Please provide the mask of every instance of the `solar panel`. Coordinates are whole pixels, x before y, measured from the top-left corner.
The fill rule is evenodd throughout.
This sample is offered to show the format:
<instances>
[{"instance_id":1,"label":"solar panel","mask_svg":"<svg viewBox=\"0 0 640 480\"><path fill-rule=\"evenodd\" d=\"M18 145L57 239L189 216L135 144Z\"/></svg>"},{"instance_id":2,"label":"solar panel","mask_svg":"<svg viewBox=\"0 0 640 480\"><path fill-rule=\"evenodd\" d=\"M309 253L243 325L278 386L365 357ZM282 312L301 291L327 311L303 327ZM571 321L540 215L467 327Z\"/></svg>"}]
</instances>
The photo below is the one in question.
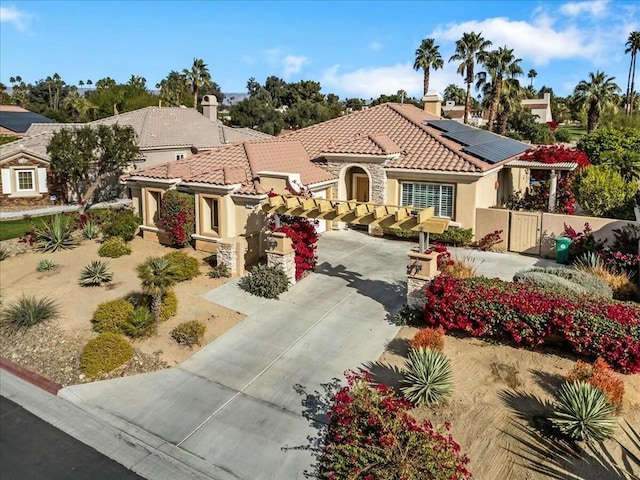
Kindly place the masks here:
<instances>
[{"instance_id":1,"label":"solar panel","mask_svg":"<svg viewBox=\"0 0 640 480\"><path fill-rule=\"evenodd\" d=\"M496 140L499 138L484 130L474 129L469 128L468 130L464 131L447 132L442 135L445 137L451 139L463 145L473 145L491 142Z\"/></svg>"},{"instance_id":2,"label":"solar panel","mask_svg":"<svg viewBox=\"0 0 640 480\"><path fill-rule=\"evenodd\" d=\"M32 112L0 112L0 125L14 132L21 133L25 133L32 123L51 123L52 120L39 114Z\"/></svg>"},{"instance_id":3,"label":"solar panel","mask_svg":"<svg viewBox=\"0 0 640 480\"><path fill-rule=\"evenodd\" d=\"M529 146L514 140L506 138L498 138L497 140L485 143L467 146L462 149L462 151L469 153L482 159L490 163L496 163L521 153L527 150Z\"/></svg>"},{"instance_id":4,"label":"solar panel","mask_svg":"<svg viewBox=\"0 0 640 480\"><path fill-rule=\"evenodd\" d=\"M471 128L461 123L454 120L431 120L424 122L425 125L432 126L442 131L447 132L463 131Z\"/></svg>"}]
</instances>

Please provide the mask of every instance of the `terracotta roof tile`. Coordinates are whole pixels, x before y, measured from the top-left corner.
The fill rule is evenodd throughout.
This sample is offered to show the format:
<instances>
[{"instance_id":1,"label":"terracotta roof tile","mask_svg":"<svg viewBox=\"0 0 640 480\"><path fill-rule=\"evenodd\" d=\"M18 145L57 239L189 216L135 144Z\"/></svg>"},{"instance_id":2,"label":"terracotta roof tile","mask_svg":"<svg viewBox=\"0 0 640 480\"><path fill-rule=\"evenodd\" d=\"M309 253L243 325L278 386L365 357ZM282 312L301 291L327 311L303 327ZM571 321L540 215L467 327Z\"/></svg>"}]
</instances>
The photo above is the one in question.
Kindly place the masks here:
<instances>
[{"instance_id":1,"label":"terracotta roof tile","mask_svg":"<svg viewBox=\"0 0 640 480\"><path fill-rule=\"evenodd\" d=\"M549 106L550 105L545 103L531 104L525 104L523 101L522 106L523 108L532 109L547 109Z\"/></svg>"}]
</instances>

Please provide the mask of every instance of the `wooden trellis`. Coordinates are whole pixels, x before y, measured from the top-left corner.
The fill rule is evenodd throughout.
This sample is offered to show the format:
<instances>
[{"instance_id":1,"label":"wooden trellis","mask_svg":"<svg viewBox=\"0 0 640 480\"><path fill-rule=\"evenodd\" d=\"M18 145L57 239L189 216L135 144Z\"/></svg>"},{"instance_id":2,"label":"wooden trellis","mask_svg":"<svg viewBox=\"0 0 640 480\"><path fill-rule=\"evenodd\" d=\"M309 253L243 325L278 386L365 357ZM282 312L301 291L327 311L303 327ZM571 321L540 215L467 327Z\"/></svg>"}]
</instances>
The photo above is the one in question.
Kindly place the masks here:
<instances>
[{"instance_id":1,"label":"wooden trellis","mask_svg":"<svg viewBox=\"0 0 640 480\"><path fill-rule=\"evenodd\" d=\"M434 218L434 207L420 209L410 206L380 205L367 202L358 202L354 200L329 200L318 198L310 198L299 196L290 196L280 195L269 198L263 205L263 212L267 214L281 214L337 222L343 222L352 224L377 226L383 228L390 228L428 233L442 233L448 229L449 219Z\"/></svg>"}]
</instances>

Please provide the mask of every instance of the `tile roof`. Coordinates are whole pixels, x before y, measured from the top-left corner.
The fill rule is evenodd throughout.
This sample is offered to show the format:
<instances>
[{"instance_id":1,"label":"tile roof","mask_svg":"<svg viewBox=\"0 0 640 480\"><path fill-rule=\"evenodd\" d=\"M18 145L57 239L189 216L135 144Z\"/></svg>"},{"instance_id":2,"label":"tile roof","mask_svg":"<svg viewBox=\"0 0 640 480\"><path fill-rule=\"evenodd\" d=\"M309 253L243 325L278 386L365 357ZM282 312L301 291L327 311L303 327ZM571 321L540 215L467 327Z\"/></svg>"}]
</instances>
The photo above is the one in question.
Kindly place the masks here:
<instances>
[{"instance_id":1,"label":"tile roof","mask_svg":"<svg viewBox=\"0 0 640 480\"><path fill-rule=\"evenodd\" d=\"M342 143L329 145L322 153L353 154L385 155L401 153L402 149L395 144L389 137L383 134L373 134L365 135L357 134L354 138Z\"/></svg>"},{"instance_id":2,"label":"tile roof","mask_svg":"<svg viewBox=\"0 0 640 480\"><path fill-rule=\"evenodd\" d=\"M29 153L33 155L44 159L48 158L46 150L52 135L48 133L41 133L36 135L26 136L12 142L0 146L0 159L4 159L21 152Z\"/></svg>"},{"instance_id":3,"label":"tile roof","mask_svg":"<svg viewBox=\"0 0 640 480\"><path fill-rule=\"evenodd\" d=\"M535 103L537 104L531 103L524 103L524 101L523 100L522 107L529 109L546 109L550 107L550 105L546 103Z\"/></svg>"}]
</instances>

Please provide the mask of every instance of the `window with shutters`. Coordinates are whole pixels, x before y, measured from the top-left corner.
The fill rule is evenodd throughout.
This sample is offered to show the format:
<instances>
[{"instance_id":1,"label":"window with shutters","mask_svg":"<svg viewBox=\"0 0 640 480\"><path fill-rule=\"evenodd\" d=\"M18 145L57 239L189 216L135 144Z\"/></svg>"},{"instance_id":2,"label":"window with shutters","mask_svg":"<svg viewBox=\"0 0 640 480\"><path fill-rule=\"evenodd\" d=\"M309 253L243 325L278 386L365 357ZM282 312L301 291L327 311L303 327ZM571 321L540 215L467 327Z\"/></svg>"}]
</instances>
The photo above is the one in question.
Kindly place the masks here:
<instances>
[{"instance_id":1,"label":"window with shutters","mask_svg":"<svg viewBox=\"0 0 640 480\"><path fill-rule=\"evenodd\" d=\"M422 183L411 183L403 182L401 192L401 205L412 205L418 208L434 207L435 211L435 216L442 217L453 218L454 206L454 185Z\"/></svg>"},{"instance_id":2,"label":"window with shutters","mask_svg":"<svg viewBox=\"0 0 640 480\"><path fill-rule=\"evenodd\" d=\"M35 190L35 177L34 170L31 169L27 170L16 170L16 181L17 191L22 192Z\"/></svg>"}]
</instances>

